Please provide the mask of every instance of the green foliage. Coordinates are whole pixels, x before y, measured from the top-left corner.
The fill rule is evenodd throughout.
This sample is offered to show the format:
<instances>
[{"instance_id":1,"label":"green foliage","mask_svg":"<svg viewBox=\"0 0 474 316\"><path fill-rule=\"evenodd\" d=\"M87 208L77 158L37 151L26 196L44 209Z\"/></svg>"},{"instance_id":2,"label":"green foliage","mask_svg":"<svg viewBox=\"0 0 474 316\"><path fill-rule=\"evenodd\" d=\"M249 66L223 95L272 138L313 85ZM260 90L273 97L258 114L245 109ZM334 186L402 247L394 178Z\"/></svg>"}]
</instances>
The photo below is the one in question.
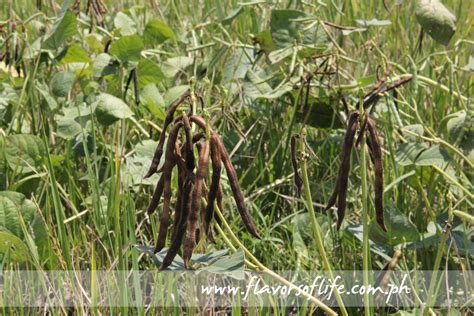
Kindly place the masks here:
<instances>
[{"instance_id":1,"label":"green foliage","mask_svg":"<svg viewBox=\"0 0 474 316\"><path fill-rule=\"evenodd\" d=\"M416 4L416 17L418 22L426 33L427 32L434 40L444 45L448 45L456 30L456 17L438 0L417 0Z\"/></svg>"}]
</instances>

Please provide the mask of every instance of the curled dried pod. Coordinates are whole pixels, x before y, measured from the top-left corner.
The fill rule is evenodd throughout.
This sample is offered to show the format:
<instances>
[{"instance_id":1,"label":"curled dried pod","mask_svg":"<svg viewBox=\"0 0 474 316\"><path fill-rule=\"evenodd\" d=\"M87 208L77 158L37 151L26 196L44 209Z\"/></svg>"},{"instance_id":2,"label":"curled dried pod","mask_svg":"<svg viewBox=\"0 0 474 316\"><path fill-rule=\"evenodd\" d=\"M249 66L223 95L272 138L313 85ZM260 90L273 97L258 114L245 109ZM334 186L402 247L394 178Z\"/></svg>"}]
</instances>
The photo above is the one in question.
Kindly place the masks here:
<instances>
[{"instance_id":1,"label":"curled dried pod","mask_svg":"<svg viewBox=\"0 0 474 316\"><path fill-rule=\"evenodd\" d=\"M209 235L211 228L210 224L212 219L214 216L214 206L218 193L220 186L221 171L222 167L220 150L218 136L216 135L211 135L210 142L210 153L212 168L212 174L210 188L209 186L208 198L204 223L205 234L209 239Z\"/></svg>"},{"instance_id":2,"label":"curled dried pod","mask_svg":"<svg viewBox=\"0 0 474 316\"><path fill-rule=\"evenodd\" d=\"M195 247L199 216L199 212L201 204L201 199L203 188L203 183L206 176L207 167L209 159L209 145L208 141L202 142L196 175L196 179L193 191L191 209L188 217L187 230L187 234L184 245L183 252L183 257L186 268L187 267L193 251Z\"/></svg>"},{"instance_id":3,"label":"curled dried pod","mask_svg":"<svg viewBox=\"0 0 474 316\"><path fill-rule=\"evenodd\" d=\"M383 171L382 152L380 144L378 138L378 134L376 128L375 123L369 116L367 119L367 125L369 133L369 137L371 145L375 174L375 178L374 189L375 195L374 200L376 215L376 220L379 226L385 231L387 231L386 227L384 223L383 204Z\"/></svg>"},{"instance_id":4,"label":"curled dried pod","mask_svg":"<svg viewBox=\"0 0 474 316\"><path fill-rule=\"evenodd\" d=\"M170 213L171 187L171 182L172 170L174 166L175 157L175 153L174 153L178 134L180 129L184 124L181 122L177 122L173 127L170 132L165 155L165 161L163 167L163 172L162 176L164 180L163 197L163 209L162 214L160 220L160 226L158 238L157 243L155 248L155 252L159 252L164 247L168 230Z\"/></svg>"},{"instance_id":5,"label":"curled dried pod","mask_svg":"<svg viewBox=\"0 0 474 316\"><path fill-rule=\"evenodd\" d=\"M165 118L163 129L160 135L159 141L157 146L149 169L145 177L146 179L156 172L163 153L163 149L166 137L166 132L167 128L173 121L174 114L179 105L183 103L190 95L189 91L186 91L183 95L172 104L169 109Z\"/></svg>"}]
</instances>

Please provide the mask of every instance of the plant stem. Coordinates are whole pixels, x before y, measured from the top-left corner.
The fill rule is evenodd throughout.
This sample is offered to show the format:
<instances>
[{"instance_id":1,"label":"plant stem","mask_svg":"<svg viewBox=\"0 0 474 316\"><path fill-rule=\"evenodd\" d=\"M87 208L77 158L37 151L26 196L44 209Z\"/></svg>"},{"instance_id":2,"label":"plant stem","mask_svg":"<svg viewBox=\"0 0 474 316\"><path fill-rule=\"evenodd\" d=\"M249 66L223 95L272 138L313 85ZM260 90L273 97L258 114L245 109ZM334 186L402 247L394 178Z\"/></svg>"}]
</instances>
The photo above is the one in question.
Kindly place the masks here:
<instances>
[{"instance_id":1,"label":"plant stem","mask_svg":"<svg viewBox=\"0 0 474 316\"><path fill-rule=\"evenodd\" d=\"M302 177L303 181L303 185L305 196L305 204L311 219L313 229L315 244L322 259L323 266L330 278L333 283L334 281L334 277L332 272L332 268L327 256L322 239L322 235L321 228L316 218L314 209L313 204L309 182L306 160L304 158L301 167ZM344 305L344 303L338 291L335 291L335 297L337 301L343 315L348 315ZM304 153L305 145L303 140L300 140L300 152Z\"/></svg>"},{"instance_id":2,"label":"plant stem","mask_svg":"<svg viewBox=\"0 0 474 316\"><path fill-rule=\"evenodd\" d=\"M216 213L220 219L223 226L224 226L233 242L234 242L243 250L245 254L256 267L262 272L270 276L281 283L296 291L319 307L324 311L330 315L338 316L336 312L315 297L306 292L302 290L292 283L270 269L265 266L245 247L234 233L222 213L218 205L215 209ZM228 238L223 234L222 230L218 229L221 235L225 236L224 240L229 242ZM233 249L233 244L232 246L228 246Z\"/></svg>"},{"instance_id":3,"label":"plant stem","mask_svg":"<svg viewBox=\"0 0 474 316\"><path fill-rule=\"evenodd\" d=\"M369 294L367 290L369 285L369 273L370 261L369 228L368 205L367 173L366 152L366 146L365 135L363 134L361 138L360 144L360 170L362 193L362 201L363 233L363 276L364 286L366 290L364 293L364 314L367 316L371 316L370 303L370 299Z\"/></svg>"}]
</instances>

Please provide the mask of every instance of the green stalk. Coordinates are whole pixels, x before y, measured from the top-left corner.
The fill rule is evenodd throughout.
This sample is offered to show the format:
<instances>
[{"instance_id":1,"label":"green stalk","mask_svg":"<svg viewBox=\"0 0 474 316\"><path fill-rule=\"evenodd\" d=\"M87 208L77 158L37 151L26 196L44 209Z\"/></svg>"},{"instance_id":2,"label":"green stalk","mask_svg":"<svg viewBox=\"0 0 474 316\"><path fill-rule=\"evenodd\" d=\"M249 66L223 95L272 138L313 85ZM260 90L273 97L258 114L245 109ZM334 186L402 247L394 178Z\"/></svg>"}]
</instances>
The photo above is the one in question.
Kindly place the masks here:
<instances>
[{"instance_id":1,"label":"green stalk","mask_svg":"<svg viewBox=\"0 0 474 316\"><path fill-rule=\"evenodd\" d=\"M361 138L360 144L360 169L362 193L362 204L363 234L363 280L365 289L368 289L369 283L370 254L369 235L368 199L367 178L366 145L365 135L363 134ZM367 316L371 316L370 303L370 299L368 291L365 291L364 296L364 314Z\"/></svg>"},{"instance_id":2,"label":"green stalk","mask_svg":"<svg viewBox=\"0 0 474 316\"><path fill-rule=\"evenodd\" d=\"M323 264L323 266L332 281L334 281L334 278L331 265L328 259L324 246L322 239L322 233L321 228L316 218L311 194L307 169L307 164L304 158L301 167L302 177L303 181L303 185L305 196L305 204L311 219L313 229L315 244L321 257ZM335 297L337 301L343 315L348 315L344 305L344 303L338 291L335 291ZM303 141L299 141L300 148L300 152L304 153L305 145Z\"/></svg>"},{"instance_id":3,"label":"green stalk","mask_svg":"<svg viewBox=\"0 0 474 316\"><path fill-rule=\"evenodd\" d=\"M298 292L303 296L319 307L329 315L337 316L336 312L315 297L305 291L303 291L295 285L270 269L263 265L242 243L235 234L223 215L218 205L215 209L215 211L229 235L231 240L237 244L239 248L241 248L245 254L254 265L262 272L268 275L283 284L289 287ZM221 235L225 237L224 239L231 249L235 247L231 244L229 240L224 234L222 230L219 227L218 229ZM347 315L347 313L343 315Z\"/></svg>"}]
</instances>

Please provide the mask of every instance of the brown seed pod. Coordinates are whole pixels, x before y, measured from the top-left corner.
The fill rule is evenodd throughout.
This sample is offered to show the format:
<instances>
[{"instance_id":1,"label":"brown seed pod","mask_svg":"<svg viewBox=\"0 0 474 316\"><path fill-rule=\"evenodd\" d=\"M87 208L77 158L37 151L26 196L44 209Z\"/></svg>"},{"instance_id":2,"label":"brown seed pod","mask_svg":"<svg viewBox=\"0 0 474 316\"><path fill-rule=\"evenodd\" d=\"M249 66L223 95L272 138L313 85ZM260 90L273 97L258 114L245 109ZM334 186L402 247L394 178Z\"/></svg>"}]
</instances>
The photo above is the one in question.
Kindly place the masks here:
<instances>
[{"instance_id":1,"label":"brown seed pod","mask_svg":"<svg viewBox=\"0 0 474 316\"><path fill-rule=\"evenodd\" d=\"M237 207L237 208L247 230L255 237L260 239L258 232L245 205L243 195L238 182L238 178L229 156L222 142L217 134L211 129L211 135L216 135L216 139L218 140L222 163L223 163L227 173L229 181ZM205 121L202 117L196 115L190 116L190 121L198 125L204 130L208 129L207 128Z\"/></svg>"},{"instance_id":2,"label":"brown seed pod","mask_svg":"<svg viewBox=\"0 0 474 316\"><path fill-rule=\"evenodd\" d=\"M176 236L174 237L166 255L159 269L160 271L166 269L172 262L176 256L183 241L186 230L187 219L190 212L192 200L192 189L193 185L191 180L188 178L186 178L183 188L182 203L182 214L178 223L175 224L177 225L176 232Z\"/></svg>"},{"instance_id":3,"label":"brown seed pod","mask_svg":"<svg viewBox=\"0 0 474 316\"><path fill-rule=\"evenodd\" d=\"M357 127L359 114L357 112L353 112L350 116L348 121L348 125L345 136L342 150L341 155L341 166L338 173L336 180L336 184L332 194L328 201L327 205L325 209L327 210L336 204L337 199L338 201L339 194L341 190L341 183L344 182L342 178L344 177L348 178L348 174L350 167L350 157L354 138ZM345 186L347 186L347 178ZM345 211L345 205L344 208Z\"/></svg>"},{"instance_id":4,"label":"brown seed pod","mask_svg":"<svg viewBox=\"0 0 474 316\"><path fill-rule=\"evenodd\" d=\"M238 180L237 174L233 166L227 151L222 143L219 138L219 145L221 153L221 159L224 166L226 170L229 181L238 210L245 226L250 233L255 237L260 239L259 234L245 205L244 201L244 197L241 190Z\"/></svg>"},{"instance_id":5,"label":"brown seed pod","mask_svg":"<svg viewBox=\"0 0 474 316\"><path fill-rule=\"evenodd\" d=\"M343 220L345 214L346 202L346 198L350 165L351 152L353 145L355 134L357 130L359 113L358 112L354 112L350 115L349 119L347 131L344 140L341 166L339 171L340 173L338 189L338 205L337 209L338 217L336 228L339 230Z\"/></svg>"},{"instance_id":6,"label":"brown seed pod","mask_svg":"<svg viewBox=\"0 0 474 316\"><path fill-rule=\"evenodd\" d=\"M196 244L196 237L198 225L199 213L200 208L201 204L201 199L203 187L203 183L206 176L207 167L209 160L209 141L202 142L196 175L196 179L193 192L191 210L188 217L187 230L187 234L184 245L183 252L183 258L185 267L187 267L193 251Z\"/></svg>"},{"instance_id":7,"label":"brown seed pod","mask_svg":"<svg viewBox=\"0 0 474 316\"><path fill-rule=\"evenodd\" d=\"M370 141L372 149L373 160L375 172L375 180L374 187L375 195L374 200L376 215L376 220L380 227L385 231L387 231L386 227L384 223L383 204L383 172L382 153L380 144L378 138L378 134L376 129L375 122L369 117L367 117L367 125L370 137Z\"/></svg>"},{"instance_id":8,"label":"brown seed pod","mask_svg":"<svg viewBox=\"0 0 474 316\"><path fill-rule=\"evenodd\" d=\"M182 115L182 120L185 132L186 137L185 146L185 159L187 166L187 170L191 172L194 170L195 164L193 145L193 143L191 133L191 127L188 116L185 114Z\"/></svg>"},{"instance_id":9,"label":"brown seed pod","mask_svg":"<svg viewBox=\"0 0 474 316\"><path fill-rule=\"evenodd\" d=\"M204 222L205 233L209 239L210 225L211 221L214 216L214 205L220 186L221 168L222 170L221 156L220 152L218 136L216 135L211 135L210 142L210 152L212 167L212 175L211 182L208 194L208 198L205 217Z\"/></svg>"},{"instance_id":10,"label":"brown seed pod","mask_svg":"<svg viewBox=\"0 0 474 316\"><path fill-rule=\"evenodd\" d=\"M160 228L157 243L155 248L155 252L162 250L165 244L169 225L171 190L171 179L172 171L174 164L175 156L174 152L178 134L179 130L184 124L181 122L177 122L173 127L170 133L166 150L165 157L165 161L163 167L163 173L162 175L164 183L163 195L164 197L162 214L160 220Z\"/></svg>"},{"instance_id":11,"label":"brown seed pod","mask_svg":"<svg viewBox=\"0 0 474 316\"><path fill-rule=\"evenodd\" d=\"M160 136L158 144L156 148L152 162L148 171L144 178L147 178L156 172L162 155L163 153L163 149L166 137L166 132L167 128L173 120L174 114L178 106L186 100L190 96L190 92L186 91L184 94L171 105L167 113L164 123L162 132Z\"/></svg>"},{"instance_id":12,"label":"brown seed pod","mask_svg":"<svg viewBox=\"0 0 474 316\"><path fill-rule=\"evenodd\" d=\"M303 183L303 181L300 175L298 170L297 155L297 147L296 149L297 144L297 140L300 136L297 134L295 134L291 136L291 158L294 174L294 183L296 187L297 191L297 195L300 196Z\"/></svg>"}]
</instances>

